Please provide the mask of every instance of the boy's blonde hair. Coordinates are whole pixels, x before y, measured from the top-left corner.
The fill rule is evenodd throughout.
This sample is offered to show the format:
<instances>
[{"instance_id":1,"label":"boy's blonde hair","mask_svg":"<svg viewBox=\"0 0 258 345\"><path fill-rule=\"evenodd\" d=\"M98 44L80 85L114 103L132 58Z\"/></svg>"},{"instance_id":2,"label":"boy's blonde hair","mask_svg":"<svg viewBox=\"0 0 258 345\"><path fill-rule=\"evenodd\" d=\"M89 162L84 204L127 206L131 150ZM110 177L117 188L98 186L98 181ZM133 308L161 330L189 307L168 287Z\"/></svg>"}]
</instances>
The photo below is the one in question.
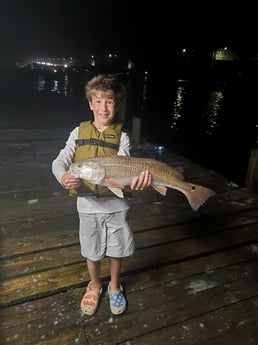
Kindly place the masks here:
<instances>
[{"instance_id":1,"label":"boy's blonde hair","mask_svg":"<svg viewBox=\"0 0 258 345\"><path fill-rule=\"evenodd\" d=\"M85 91L88 101L92 101L92 96L98 91L100 91L105 95L114 99L116 106L119 107L123 100L125 96L125 89L124 85L120 82L116 76L111 74L99 74L94 77L89 81L87 83L85 87Z\"/></svg>"}]
</instances>

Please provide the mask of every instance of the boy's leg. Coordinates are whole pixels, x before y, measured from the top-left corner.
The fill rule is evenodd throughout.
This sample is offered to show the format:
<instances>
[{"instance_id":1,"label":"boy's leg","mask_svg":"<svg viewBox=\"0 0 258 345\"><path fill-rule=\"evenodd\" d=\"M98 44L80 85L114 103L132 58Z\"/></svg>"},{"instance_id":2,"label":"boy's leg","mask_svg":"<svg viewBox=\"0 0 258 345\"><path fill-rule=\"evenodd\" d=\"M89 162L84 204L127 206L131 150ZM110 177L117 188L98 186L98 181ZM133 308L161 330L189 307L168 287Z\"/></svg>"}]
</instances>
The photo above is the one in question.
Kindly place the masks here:
<instances>
[{"instance_id":1,"label":"boy's leg","mask_svg":"<svg viewBox=\"0 0 258 345\"><path fill-rule=\"evenodd\" d=\"M87 260L87 265L91 280L91 289L97 291L98 291L101 289L100 272L100 261L92 261L88 259Z\"/></svg>"},{"instance_id":2,"label":"boy's leg","mask_svg":"<svg viewBox=\"0 0 258 345\"><path fill-rule=\"evenodd\" d=\"M108 286L108 290L110 305L111 312L115 315L117 315L123 313L126 309L127 304L123 293L123 289L119 282L119 278L122 260L123 259L110 257L110 274L111 278L110 282Z\"/></svg>"},{"instance_id":3,"label":"boy's leg","mask_svg":"<svg viewBox=\"0 0 258 345\"><path fill-rule=\"evenodd\" d=\"M91 280L88 284L86 291L81 301L81 308L84 313L88 315L94 315L97 310L99 304L100 298L102 292L102 288L100 278L100 261L92 261L87 259L87 264Z\"/></svg>"},{"instance_id":4,"label":"boy's leg","mask_svg":"<svg viewBox=\"0 0 258 345\"><path fill-rule=\"evenodd\" d=\"M113 291L118 291L120 290L120 286L119 279L121 267L122 259L120 258L115 258L111 257L109 258L110 262L110 273L111 279L109 285L110 290Z\"/></svg>"}]
</instances>

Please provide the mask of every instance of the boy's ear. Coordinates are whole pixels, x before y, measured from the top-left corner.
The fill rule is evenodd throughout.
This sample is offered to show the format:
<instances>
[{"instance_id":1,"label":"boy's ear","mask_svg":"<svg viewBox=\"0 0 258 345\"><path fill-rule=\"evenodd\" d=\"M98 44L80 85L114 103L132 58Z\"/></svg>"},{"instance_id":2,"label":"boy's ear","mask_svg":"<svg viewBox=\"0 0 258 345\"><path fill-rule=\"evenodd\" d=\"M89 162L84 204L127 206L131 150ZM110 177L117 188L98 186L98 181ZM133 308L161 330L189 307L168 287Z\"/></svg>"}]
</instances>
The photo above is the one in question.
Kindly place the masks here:
<instances>
[{"instance_id":1,"label":"boy's ear","mask_svg":"<svg viewBox=\"0 0 258 345\"><path fill-rule=\"evenodd\" d=\"M87 102L89 103L89 107L92 112L93 110L91 101Z\"/></svg>"}]
</instances>

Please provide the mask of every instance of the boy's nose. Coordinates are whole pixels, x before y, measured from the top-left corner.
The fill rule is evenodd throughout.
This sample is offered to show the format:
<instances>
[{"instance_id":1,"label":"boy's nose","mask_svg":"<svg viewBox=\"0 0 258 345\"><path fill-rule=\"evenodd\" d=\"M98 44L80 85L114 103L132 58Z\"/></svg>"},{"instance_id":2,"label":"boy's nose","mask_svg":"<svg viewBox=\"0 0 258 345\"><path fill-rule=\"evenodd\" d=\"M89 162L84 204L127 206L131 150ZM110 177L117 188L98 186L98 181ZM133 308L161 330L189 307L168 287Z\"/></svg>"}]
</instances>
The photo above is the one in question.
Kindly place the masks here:
<instances>
[{"instance_id":1,"label":"boy's nose","mask_svg":"<svg viewBox=\"0 0 258 345\"><path fill-rule=\"evenodd\" d=\"M102 107L105 111L107 108L107 103L104 102L102 105Z\"/></svg>"}]
</instances>

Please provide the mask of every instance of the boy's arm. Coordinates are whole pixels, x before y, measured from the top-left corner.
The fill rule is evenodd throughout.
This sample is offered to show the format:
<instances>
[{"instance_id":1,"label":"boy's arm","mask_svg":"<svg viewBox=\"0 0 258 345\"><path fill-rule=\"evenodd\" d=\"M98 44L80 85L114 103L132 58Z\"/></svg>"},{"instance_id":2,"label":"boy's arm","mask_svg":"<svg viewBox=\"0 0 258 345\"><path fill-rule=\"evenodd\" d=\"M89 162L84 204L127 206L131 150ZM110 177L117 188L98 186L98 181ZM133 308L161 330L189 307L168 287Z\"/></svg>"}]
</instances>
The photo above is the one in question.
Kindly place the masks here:
<instances>
[{"instance_id":1,"label":"boy's arm","mask_svg":"<svg viewBox=\"0 0 258 345\"><path fill-rule=\"evenodd\" d=\"M63 185L62 178L65 173L69 170L70 165L71 165L75 150L76 146L75 141L78 136L78 127L76 127L70 134L65 146L63 149L61 149L58 155L54 160L52 163L52 172L56 178L59 183Z\"/></svg>"},{"instance_id":2,"label":"boy's arm","mask_svg":"<svg viewBox=\"0 0 258 345\"><path fill-rule=\"evenodd\" d=\"M121 135L119 149L117 154L120 155L130 156L130 151L132 147L129 136L126 132L122 132Z\"/></svg>"}]
</instances>

